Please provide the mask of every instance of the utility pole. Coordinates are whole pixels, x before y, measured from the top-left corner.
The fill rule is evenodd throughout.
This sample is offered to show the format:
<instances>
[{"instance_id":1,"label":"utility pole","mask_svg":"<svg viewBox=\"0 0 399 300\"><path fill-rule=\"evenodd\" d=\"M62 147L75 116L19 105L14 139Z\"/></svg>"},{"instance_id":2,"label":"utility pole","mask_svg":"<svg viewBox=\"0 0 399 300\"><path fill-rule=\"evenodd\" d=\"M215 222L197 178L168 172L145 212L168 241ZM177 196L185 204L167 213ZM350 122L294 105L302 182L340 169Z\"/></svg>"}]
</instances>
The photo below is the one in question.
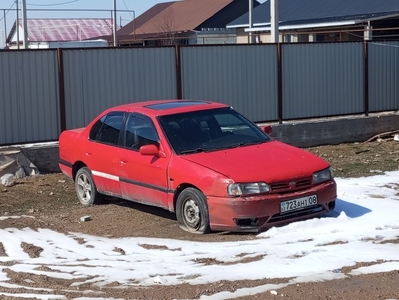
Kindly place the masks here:
<instances>
[{"instance_id":1,"label":"utility pole","mask_svg":"<svg viewBox=\"0 0 399 300\"><path fill-rule=\"evenodd\" d=\"M113 3L114 7L113 12L113 39L114 47L116 47L118 46L117 33L117 17L116 4L116 0L114 0Z\"/></svg>"},{"instance_id":2,"label":"utility pole","mask_svg":"<svg viewBox=\"0 0 399 300\"><path fill-rule=\"evenodd\" d=\"M24 49L28 49L28 31L27 18L26 1L27 0L22 0L22 9L23 27L23 34L24 32L23 41L23 47Z\"/></svg>"},{"instance_id":3,"label":"utility pole","mask_svg":"<svg viewBox=\"0 0 399 300\"><path fill-rule=\"evenodd\" d=\"M20 49L19 38L19 5L18 0L16 0L16 27L17 43L17 49Z\"/></svg>"},{"instance_id":4,"label":"utility pole","mask_svg":"<svg viewBox=\"0 0 399 300\"><path fill-rule=\"evenodd\" d=\"M271 6L270 11L271 9L271 42L274 43L278 43L279 41L279 27L278 8L278 0L271 0L270 4Z\"/></svg>"},{"instance_id":5,"label":"utility pole","mask_svg":"<svg viewBox=\"0 0 399 300\"><path fill-rule=\"evenodd\" d=\"M136 40L136 24L135 26L136 14L134 10L133 11L133 29L134 43Z\"/></svg>"},{"instance_id":6,"label":"utility pole","mask_svg":"<svg viewBox=\"0 0 399 300\"><path fill-rule=\"evenodd\" d=\"M249 0L249 43L252 44L253 42L252 28L253 26L253 0Z\"/></svg>"},{"instance_id":7,"label":"utility pole","mask_svg":"<svg viewBox=\"0 0 399 300\"><path fill-rule=\"evenodd\" d=\"M6 46L7 38L7 29L6 14L6 10L3 10L3 14L4 26L4 47Z\"/></svg>"}]
</instances>

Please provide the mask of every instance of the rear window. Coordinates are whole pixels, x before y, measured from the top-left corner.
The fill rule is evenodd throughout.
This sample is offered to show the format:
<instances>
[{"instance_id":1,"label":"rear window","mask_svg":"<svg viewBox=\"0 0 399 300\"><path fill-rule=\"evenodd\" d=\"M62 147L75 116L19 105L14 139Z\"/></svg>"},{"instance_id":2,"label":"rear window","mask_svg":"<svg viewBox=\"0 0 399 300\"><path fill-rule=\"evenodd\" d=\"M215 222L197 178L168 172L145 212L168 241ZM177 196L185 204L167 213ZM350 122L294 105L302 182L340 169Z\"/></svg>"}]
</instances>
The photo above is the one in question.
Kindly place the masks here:
<instances>
[{"instance_id":1,"label":"rear window","mask_svg":"<svg viewBox=\"0 0 399 300\"><path fill-rule=\"evenodd\" d=\"M90 137L89 135L90 140L112 145L119 145L119 138L123 123L124 116L124 112L113 112L104 116L94 124L90 132Z\"/></svg>"}]
</instances>

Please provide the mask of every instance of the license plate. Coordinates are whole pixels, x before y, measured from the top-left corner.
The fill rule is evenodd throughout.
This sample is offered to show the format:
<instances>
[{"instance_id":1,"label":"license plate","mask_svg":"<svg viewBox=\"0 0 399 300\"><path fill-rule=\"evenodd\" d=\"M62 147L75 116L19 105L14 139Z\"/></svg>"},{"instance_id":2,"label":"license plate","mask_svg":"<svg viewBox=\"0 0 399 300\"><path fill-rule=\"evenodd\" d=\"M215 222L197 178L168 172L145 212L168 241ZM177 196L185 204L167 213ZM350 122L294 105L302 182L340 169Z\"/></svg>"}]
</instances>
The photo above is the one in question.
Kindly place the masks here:
<instances>
[{"instance_id":1,"label":"license plate","mask_svg":"<svg viewBox=\"0 0 399 300\"><path fill-rule=\"evenodd\" d=\"M287 212L299 210L307 207L317 205L318 201L317 202L317 197L316 195L312 195L310 196L304 197L296 199L280 202L280 209L281 213L285 213Z\"/></svg>"}]
</instances>

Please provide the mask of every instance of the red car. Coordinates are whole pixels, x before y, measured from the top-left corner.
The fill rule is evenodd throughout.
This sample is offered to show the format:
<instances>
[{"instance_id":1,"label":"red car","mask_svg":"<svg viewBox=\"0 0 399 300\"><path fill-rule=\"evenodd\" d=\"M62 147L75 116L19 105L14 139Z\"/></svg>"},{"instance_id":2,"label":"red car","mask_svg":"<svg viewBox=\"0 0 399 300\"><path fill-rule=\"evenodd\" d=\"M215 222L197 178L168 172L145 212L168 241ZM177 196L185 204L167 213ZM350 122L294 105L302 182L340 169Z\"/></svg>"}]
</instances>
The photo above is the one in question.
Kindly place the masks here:
<instances>
[{"instance_id":1,"label":"red car","mask_svg":"<svg viewBox=\"0 0 399 300\"><path fill-rule=\"evenodd\" d=\"M63 131L59 140L60 169L68 176L74 179L78 198L83 205L96 204L104 194L164 208L175 213L181 228L193 233L206 233L210 231L256 231L279 224L316 216L335 209L336 185L329 164L310 153L274 140L267 135L271 133L271 126L261 129L227 105L208 101L176 100L162 100L128 104L108 109L91 122L86 128Z\"/></svg>"}]
</instances>

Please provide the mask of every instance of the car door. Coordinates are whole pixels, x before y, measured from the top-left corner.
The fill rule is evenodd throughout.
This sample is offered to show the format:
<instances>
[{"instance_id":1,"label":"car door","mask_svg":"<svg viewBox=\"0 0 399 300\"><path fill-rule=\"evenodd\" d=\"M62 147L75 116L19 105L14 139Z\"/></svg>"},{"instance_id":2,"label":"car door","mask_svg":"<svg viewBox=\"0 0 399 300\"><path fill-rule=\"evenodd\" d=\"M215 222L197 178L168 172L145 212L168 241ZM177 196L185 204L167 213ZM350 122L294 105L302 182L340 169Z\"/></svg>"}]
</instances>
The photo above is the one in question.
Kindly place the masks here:
<instances>
[{"instance_id":1,"label":"car door","mask_svg":"<svg viewBox=\"0 0 399 300\"><path fill-rule=\"evenodd\" d=\"M118 171L120 162L119 153L120 148L121 132L125 117L125 112L115 111L116 112L111 112L99 119L93 126L90 131L89 139L87 143L85 157L85 162L92 173L93 179L99 191L105 194L117 196L121 196L121 194Z\"/></svg>"},{"instance_id":2,"label":"car door","mask_svg":"<svg viewBox=\"0 0 399 300\"><path fill-rule=\"evenodd\" d=\"M153 144L161 148L159 135L151 118L145 115L136 113L131 113L127 118L122 144L125 146L120 150L120 179L121 191L124 198L161 207L168 208L168 195L167 170L170 154L164 154L165 157L151 156L140 154L139 150L141 146Z\"/></svg>"}]
</instances>

